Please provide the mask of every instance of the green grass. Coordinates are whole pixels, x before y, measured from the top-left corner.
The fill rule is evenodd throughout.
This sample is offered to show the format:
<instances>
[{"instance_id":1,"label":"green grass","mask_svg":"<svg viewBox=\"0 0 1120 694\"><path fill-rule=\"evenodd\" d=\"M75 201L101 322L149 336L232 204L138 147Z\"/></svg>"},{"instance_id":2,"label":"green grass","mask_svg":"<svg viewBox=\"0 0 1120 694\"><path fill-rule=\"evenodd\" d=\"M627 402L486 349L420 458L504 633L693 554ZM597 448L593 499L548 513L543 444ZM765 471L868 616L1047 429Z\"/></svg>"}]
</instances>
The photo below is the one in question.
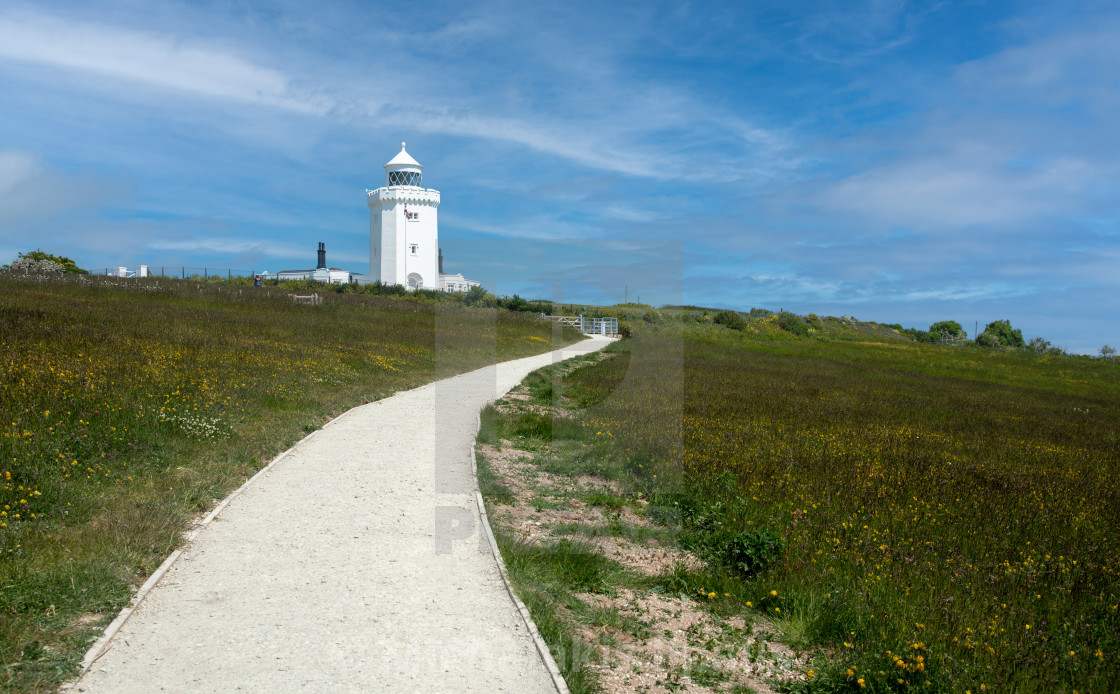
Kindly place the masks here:
<instances>
[{"instance_id":1,"label":"green grass","mask_svg":"<svg viewBox=\"0 0 1120 694\"><path fill-rule=\"evenodd\" d=\"M495 524L494 531L513 586L535 621L571 691L575 694L589 694L600 691L597 674L587 667L595 656L593 645L584 642L578 634L578 625L617 628L637 635L648 634L648 626L611 608L590 606L576 595L580 593L612 592L621 587L645 587L647 582L578 540L586 536L587 527L576 525L571 528L574 539L565 536L565 528L557 528L558 540L536 544L520 541L499 524ZM567 431L568 439L553 440L557 427L540 423L554 421L548 413L502 413L492 406L483 410L478 442L495 445L502 439L514 441L519 449L537 451L554 465L568 457L555 449L571 454L570 437L579 435L578 429ZM625 503L605 494L583 495L558 491L554 499L537 494L531 503L539 510L566 506L570 499L581 497L597 502L608 509L621 508ZM481 490L488 504L508 504L513 500L497 482L484 457L478 459L478 476ZM551 384L555 367L548 367L527 378L531 393L545 393L542 383Z\"/></svg>"},{"instance_id":2,"label":"green grass","mask_svg":"<svg viewBox=\"0 0 1120 694\"><path fill-rule=\"evenodd\" d=\"M255 289L221 282L93 279L47 280L0 275L0 520L0 690L50 691L73 674L84 649L181 539L191 520L201 515L284 449L350 407L493 362L547 351L554 343L554 327L525 314L449 305L440 297L390 297L327 292L324 306L294 305L283 286ZM564 331L555 342L572 342L579 336Z\"/></svg>"},{"instance_id":3,"label":"green grass","mask_svg":"<svg viewBox=\"0 0 1120 694\"><path fill-rule=\"evenodd\" d=\"M594 651L573 633L573 608L584 614L585 607L572 593L599 590L621 572L620 567L587 548L565 540L549 545L541 546L520 542L499 531L496 536L514 588L530 612L572 694L587 694L598 691L598 681L594 672L586 667L591 661Z\"/></svg>"},{"instance_id":4,"label":"green grass","mask_svg":"<svg viewBox=\"0 0 1120 694\"><path fill-rule=\"evenodd\" d=\"M907 342L861 323L846 334L797 338L751 319L755 333L684 320L650 325L611 349L620 356L569 374L560 387L591 405L569 424L563 445L589 451L585 459L652 501L648 512L710 551L713 570L695 575L683 570L661 579L664 590L696 597L706 590L769 615L790 641L831 649L803 691L953 691L1110 692L1120 687L1120 363ZM750 579L719 563L733 539L764 529L780 534L785 550L770 568ZM570 457L553 468L577 469Z\"/></svg>"}]
</instances>

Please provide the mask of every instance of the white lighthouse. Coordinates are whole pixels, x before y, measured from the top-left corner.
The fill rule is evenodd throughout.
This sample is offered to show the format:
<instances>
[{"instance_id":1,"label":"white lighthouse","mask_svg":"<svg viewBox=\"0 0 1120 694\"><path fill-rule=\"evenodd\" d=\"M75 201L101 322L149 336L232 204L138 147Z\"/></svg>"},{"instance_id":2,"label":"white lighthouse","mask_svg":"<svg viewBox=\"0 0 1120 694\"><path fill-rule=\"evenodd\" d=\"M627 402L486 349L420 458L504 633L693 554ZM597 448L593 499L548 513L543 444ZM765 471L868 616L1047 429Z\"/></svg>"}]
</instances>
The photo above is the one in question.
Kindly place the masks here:
<instances>
[{"instance_id":1,"label":"white lighthouse","mask_svg":"<svg viewBox=\"0 0 1120 694\"><path fill-rule=\"evenodd\" d=\"M367 201L370 211L370 281L404 285L411 289L441 289L438 243L438 222L437 211L440 201L440 192L422 187L422 166L407 153L403 141L401 151L384 166L386 173L386 186L367 192Z\"/></svg>"}]
</instances>

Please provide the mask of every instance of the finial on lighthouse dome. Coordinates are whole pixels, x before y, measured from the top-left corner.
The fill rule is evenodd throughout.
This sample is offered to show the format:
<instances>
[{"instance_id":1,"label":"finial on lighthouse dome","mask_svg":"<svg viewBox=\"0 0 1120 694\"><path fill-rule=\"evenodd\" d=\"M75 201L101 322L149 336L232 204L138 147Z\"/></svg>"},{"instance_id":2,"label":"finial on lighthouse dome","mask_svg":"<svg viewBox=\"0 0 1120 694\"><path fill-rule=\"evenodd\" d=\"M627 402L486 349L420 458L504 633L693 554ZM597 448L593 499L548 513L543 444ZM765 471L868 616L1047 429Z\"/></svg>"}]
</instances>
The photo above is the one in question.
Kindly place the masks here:
<instances>
[{"instance_id":1,"label":"finial on lighthouse dome","mask_svg":"<svg viewBox=\"0 0 1120 694\"><path fill-rule=\"evenodd\" d=\"M421 172L422 166L404 150L406 143L402 142L402 149L394 158L384 165L386 172L386 182L388 187L403 186L421 187Z\"/></svg>"}]
</instances>

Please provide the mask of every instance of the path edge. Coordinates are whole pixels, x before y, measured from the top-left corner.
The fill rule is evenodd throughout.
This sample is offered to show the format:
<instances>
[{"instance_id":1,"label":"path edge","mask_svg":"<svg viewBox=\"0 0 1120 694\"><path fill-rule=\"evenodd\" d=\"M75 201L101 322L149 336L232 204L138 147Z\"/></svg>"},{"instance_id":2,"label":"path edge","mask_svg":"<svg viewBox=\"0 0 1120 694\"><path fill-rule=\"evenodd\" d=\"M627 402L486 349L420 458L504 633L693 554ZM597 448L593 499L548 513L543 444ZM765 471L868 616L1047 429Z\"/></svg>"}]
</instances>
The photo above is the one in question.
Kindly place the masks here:
<instances>
[{"instance_id":1,"label":"path edge","mask_svg":"<svg viewBox=\"0 0 1120 694\"><path fill-rule=\"evenodd\" d=\"M570 694L570 691L561 672L530 614L528 609L517 595L510 581L507 570L491 526L482 495L478 489L477 462L476 458L477 436L481 426L481 415L476 413L475 439L470 451L472 473L475 477L476 489L475 496L481 523L507 593L515 605L553 682L558 694Z\"/></svg>"},{"instance_id":2,"label":"path edge","mask_svg":"<svg viewBox=\"0 0 1120 694\"><path fill-rule=\"evenodd\" d=\"M87 651L80 662L78 674L70 680L59 687L59 691L67 691L77 684L89 671L100 657L110 650L113 639L150 592L159 583L189 546L207 526L213 522L222 511L260 477L270 471L299 447L314 437L321 431L364 405L359 405L326 422L322 427L313 431L284 451L216 505L203 520L184 536L182 546L172 552L146 581Z\"/></svg>"},{"instance_id":3,"label":"path edge","mask_svg":"<svg viewBox=\"0 0 1120 694\"><path fill-rule=\"evenodd\" d=\"M185 535L182 545L171 553L133 596L85 653L79 664L79 671L73 678L59 685L57 692L66 692L76 686L100 658L111 649L114 637L200 533L234 500L260 477L271 470L298 448L322 431L360 408L377 401L372 401L354 407L331 419L284 451L216 505L201 522ZM470 448L472 474L475 478L477 507L494 557L507 592L521 615L559 694L571 694L565 680L525 606L516 595L508 578L507 571L492 531L481 494L478 489L476 456L477 434L481 426L480 413L476 413L475 439ZM560 347L552 353L562 352L564 348ZM553 363L566 360L554 358ZM491 366L499 366L501 361Z\"/></svg>"}]
</instances>

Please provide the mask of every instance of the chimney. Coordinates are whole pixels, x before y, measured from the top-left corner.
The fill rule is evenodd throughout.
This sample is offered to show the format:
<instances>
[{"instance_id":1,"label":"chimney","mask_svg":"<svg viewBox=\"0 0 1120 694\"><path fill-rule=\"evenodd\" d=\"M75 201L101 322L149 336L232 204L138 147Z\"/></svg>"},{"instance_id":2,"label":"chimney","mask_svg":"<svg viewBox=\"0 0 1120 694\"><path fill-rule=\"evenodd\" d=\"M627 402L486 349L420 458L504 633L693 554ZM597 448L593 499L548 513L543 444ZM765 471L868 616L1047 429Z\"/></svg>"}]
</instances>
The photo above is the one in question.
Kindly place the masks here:
<instances>
[{"instance_id":1,"label":"chimney","mask_svg":"<svg viewBox=\"0 0 1120 694\"><path fill-rule=\"evenodd\" d=\"M319 242L318 247L318 260L317 269L324 269L327 267L326 262L326 258L325 245L323 242Z\"/></svg>"},{"instance_id":2,"label":"chimney","mask_svg":"<svg viewBox=\"0 0 1120 694\"><path fill-rule=\"evenodd\" d=\"M442 248L440 248L438 258L438 273L444 273L443 265L443 261Z\"/></svg>"}]
</instances>

